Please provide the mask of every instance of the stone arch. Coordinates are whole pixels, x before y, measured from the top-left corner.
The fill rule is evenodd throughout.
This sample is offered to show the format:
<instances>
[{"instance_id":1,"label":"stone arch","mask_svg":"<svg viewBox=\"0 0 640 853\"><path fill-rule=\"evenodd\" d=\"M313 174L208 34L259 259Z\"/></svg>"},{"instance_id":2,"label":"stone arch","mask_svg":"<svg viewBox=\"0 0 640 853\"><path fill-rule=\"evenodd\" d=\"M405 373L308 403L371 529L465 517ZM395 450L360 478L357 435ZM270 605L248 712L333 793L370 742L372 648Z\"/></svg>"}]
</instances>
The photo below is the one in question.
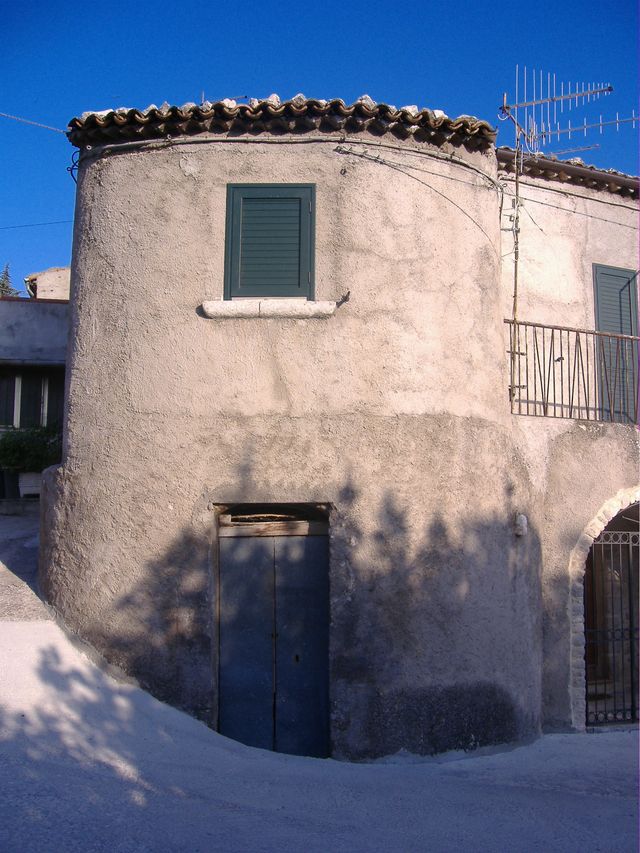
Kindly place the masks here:
<instances>
[{"instance_id":1,"label":"stone arch","mask_svg":"<svg viewBox=\"0 0 640 853\"><path fill-rule=\"evenodd\" d=\"M586 724L585 666L584 589L584 580L587 558L594 541L618 513L640 500L640 485L620 490L615 496L604 503L594 517L585 527L571 553L569 563L569 581L570 585L569 604L570 644L570 692L571 720L573 728L577 730L585 730Z\"/></svg>"}]
</instances>

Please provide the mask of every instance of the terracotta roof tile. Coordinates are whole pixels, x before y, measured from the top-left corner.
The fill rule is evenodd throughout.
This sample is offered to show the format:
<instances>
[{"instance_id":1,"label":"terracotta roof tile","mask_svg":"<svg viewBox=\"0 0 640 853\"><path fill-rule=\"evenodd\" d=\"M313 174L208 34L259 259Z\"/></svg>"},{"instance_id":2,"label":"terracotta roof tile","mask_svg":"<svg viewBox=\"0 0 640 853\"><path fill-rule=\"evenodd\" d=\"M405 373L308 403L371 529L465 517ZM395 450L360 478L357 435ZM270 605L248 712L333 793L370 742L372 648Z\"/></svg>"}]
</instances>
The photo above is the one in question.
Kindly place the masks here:
<instances>
[{"instance_id":1,"label":"terracotta roof tile","mask_svg":"<svg viewBox=\"0 0 640 853\"><path fill-rule=\"evenodd\" d=\"M586 164L579 158L564 160L540 154L537 155L525 155L523 162L523 174L530 177L540 178L602 191L607 191L624 197L637 199L639 195L639 178L612 169L604 170ZM502 147L496 150L499 168L509 174L515 172L515 150Z\"/></svg>"},{"instance_id":2,"label":"terracotta roof tile","mask_svg":"<svg viewBox=\"0 0 640 853\"><path fill-rule=\"evenodd\" d=\"M275 94L263 99L252 99L246 104L227 99L199 104L188 103L179 107L165 104L159 107L152 105L143 110L125 108L85 113L69 122L67 134L71 142L78 147L204 133L228 134L232 135L270 133L343 132L351 134L364 131L379 135L390 134L402 139L412 137L418 141L439 145L450 142L476 149L486 149L495 143L496 131L488 123L471 116L449 117L440 110L419 109L414 105L401 107L375 102L365 94L350 106L340 99L322 100L308 98L300 94L284 102Z\"/></svg>"}]
</instances>

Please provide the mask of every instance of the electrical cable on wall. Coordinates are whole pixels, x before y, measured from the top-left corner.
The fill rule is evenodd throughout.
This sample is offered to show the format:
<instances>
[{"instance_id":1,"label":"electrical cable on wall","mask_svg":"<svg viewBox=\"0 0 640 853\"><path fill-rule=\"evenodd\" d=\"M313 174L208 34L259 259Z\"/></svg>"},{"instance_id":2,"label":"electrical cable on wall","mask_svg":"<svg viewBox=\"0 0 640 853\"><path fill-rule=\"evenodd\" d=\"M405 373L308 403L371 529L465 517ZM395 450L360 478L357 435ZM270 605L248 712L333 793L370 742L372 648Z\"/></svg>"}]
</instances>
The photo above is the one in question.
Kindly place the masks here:
<instances>
[{"instance_id":1,"label":"electrical cable on wall","mask_svg":"<svg viewBox=\"0 0 640 853\"><path fill-rule=\"evenodd\" d=\"M499 256L497 251L490 236L482 227L465 209L450 198L444 193L407 171L407 169L413 169L413 167L403 167L385 159L380 156L373 156L365 152L357 152L340 146L335 150L339 153L346 154L380 164L399 172L423 185L444 199L456 208L466 217L484 234L491 246L496 256Z\"/></svg>"},{"instance_id":2,"label":"electrical cable on wall","mask_svg":"<svg viewBox=\"0 0 640 853\"><path fill-rule=\"evenodd\" d=\"M154 139L104 144L97 146L85 145L81 151L81 160L106 154L118 154L137 149L152 150L162 150L177 145L222 144L228 143L241 144L259 144L282 145L298 144L302 145L317 144L344 144L374 148L397 150L408 156L425 157L458 165L481 176L486 182L496 189L501 190L500 183L478 167L452 154L444 154L434 151L407 148L389 143L373 141L365 142L342 134L322 137L285 137L271 138L262 136L253 138L233 137L202 137L174 138L169 135L160 141Z\"/></svg>"}]
</instances>

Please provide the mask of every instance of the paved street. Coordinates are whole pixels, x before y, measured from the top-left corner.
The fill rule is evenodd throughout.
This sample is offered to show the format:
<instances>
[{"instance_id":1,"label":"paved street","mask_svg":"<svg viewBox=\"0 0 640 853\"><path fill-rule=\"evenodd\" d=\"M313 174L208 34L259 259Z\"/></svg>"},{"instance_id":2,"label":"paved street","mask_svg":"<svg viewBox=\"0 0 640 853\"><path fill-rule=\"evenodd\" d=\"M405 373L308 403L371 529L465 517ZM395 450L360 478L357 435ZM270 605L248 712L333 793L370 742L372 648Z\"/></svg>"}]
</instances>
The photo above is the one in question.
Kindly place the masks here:
<instances>
[{"instance_id":1,"label":"paved street","mask_svg":"<svg viewBox=\"0 0 640 853\"><path fill-rule=\"evenodd\" d=\"M31 510L31 514L22 516L10 516L0 515L0 620L11 620L30 621L50 618L47 610L36 594L38 547L38 517L35 505Z\"/></svg>"},{"instance_id":2,"label":"paved street","mask_svg":"<svg viewBox=\"0 0 640 853\"><path fill-rule=\"evenodd\" d=\"M222 851L284 851L366 853L373 851L532 851L636 853L637 847L637 732L548 735L528 745L422 759L403 755L367 765L291 757L252 749L223 738L191 718L160 703L135 686L117 681L89 660L50 617L34 593L37 519L0 516L0 807L0 850L4 853L139 853L143 851Z\"/></svg>"}]
</instances>

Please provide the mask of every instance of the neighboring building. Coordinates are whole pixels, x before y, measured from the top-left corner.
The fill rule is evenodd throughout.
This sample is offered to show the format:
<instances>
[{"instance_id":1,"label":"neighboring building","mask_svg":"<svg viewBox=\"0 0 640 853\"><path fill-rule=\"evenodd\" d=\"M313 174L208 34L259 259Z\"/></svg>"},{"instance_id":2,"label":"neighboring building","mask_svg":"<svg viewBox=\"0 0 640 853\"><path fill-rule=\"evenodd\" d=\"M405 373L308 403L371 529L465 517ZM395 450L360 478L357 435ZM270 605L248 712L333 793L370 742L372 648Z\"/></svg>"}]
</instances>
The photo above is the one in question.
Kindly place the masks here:
<instances>
[{"instance_id":1,"label":"neighboring building","mask_svg":"<svg viewBox=\"0 0 640 853\"><path fill-rule=\"evenodd\" d=\"M64 371L68 332L69 268L55 268L26 278L33 290L33 298L6 297L0 298L0 427L25 427L62 425L64 387ZM57 292L58 296L36 297L37 289L47 292Z\"/></svg>"},{"instance_id":2,"label":"neighboring building","mask_svg":"<svg viewBox=\"0 0 640 853\"><path fill-rule=\"evenodd\" d=\"M51 299L68 301L70 292L70 267L53 267L41 272L28 275L24 280L27 291L32 298L40 300L47 299Z\"/></svg>"},{"instance_id":3,"label":"neighboring building","mask_svg":"<svg viewBox=\"0 0 640 853\"><path fill-rule=\"evenodd\" d=\"M27 277L26 281L33 291L32 298L0 297L0 428L62 425L64 389L64 371L68 332L69 268L57 268ZM35 296L38 291L49 294L55 292L58 296Z\"/></svg>"},{"instance_id":4,"label":"neighboring building","mask_svg":"<svg viewBox=\"0 0 640 853\"><path fill-rule=\"evenodd\" d=\"M41 567L41 586L68 626L152 691L240 741L280 751L358 759L404 750L427 753L522 738L552 728L637 718L637 437L636 282L637 179L542 158L527 160L522 178L516 311L514 301L511 152L494 149L495 132L484 121L374 103L366 97L352 105L297 98L261 101L84 114L70 123L70 139L80 150L72 273L74 286L64 464L47 472ZM587 566L587 615L584 620L583 582Z\"/></svg>"},{"instance_id":5,"label":"neighboring building","mask_svg":"<svg viewBox=\"0 0 640 853\"><path fill-rule=\"evenodd\" d=\"M542 529L543 661L543 722L550 727L575 726L638 720L638 609L639 501L638 414L638 179L610 171L598 171L574 161L568 163L540 157L526 159L520 183L522 208L519 220L519 292L516 324L510 324L512 411L512 434L529 459ZM505 317L512 317L513 267L513 236L503 234L503 285ZM508 195L513 193L513 151L497 150L498 162ZM509 204L505 204L504 215L512 215Z\"/></svg>"}]
</instances>

